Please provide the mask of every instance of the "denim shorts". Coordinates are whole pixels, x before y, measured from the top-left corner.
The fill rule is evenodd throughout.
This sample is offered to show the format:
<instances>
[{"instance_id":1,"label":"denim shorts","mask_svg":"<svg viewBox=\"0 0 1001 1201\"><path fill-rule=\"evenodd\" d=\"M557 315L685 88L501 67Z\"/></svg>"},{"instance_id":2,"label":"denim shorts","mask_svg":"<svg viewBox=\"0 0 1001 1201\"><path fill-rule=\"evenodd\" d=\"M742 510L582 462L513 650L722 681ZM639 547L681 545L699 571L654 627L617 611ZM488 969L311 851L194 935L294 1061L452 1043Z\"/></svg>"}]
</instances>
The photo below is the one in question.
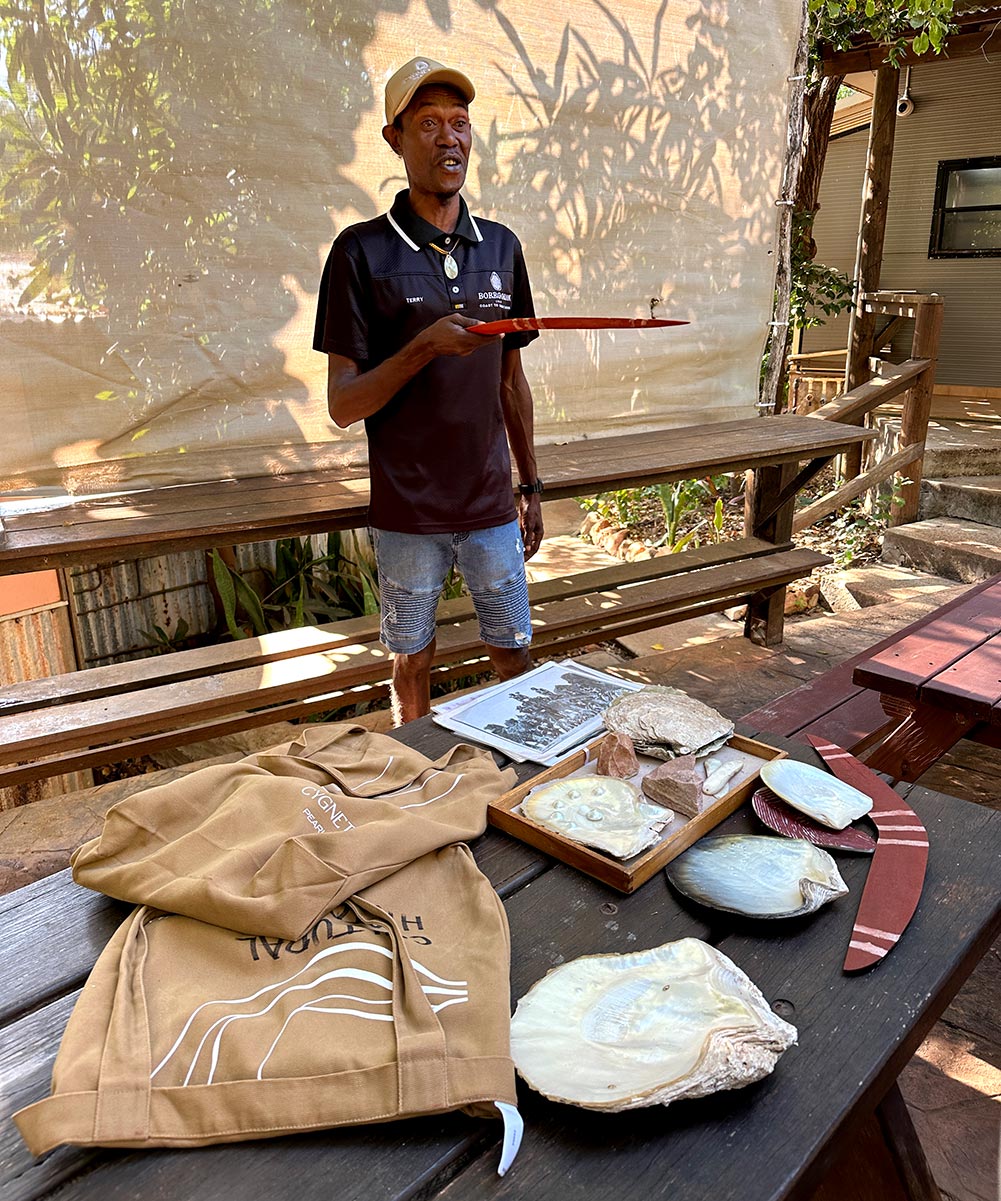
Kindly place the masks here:
<instances>
[{"instance_id":1,"label":"denim shorts","mask_svg":"<svg viewBox=\"0 0 1001 1201\"><path fill-rule=\"evenodd\" d=\"M483 643L502 648L527 648L532 638L522 539L518 520L497 527L451 533L413 534L373 529L379 578L382 641L395 654L414 654L426 648L436 636L435 614L445 580L453 563L461 573L474 602Z\"/></svg>"}]
</instances>

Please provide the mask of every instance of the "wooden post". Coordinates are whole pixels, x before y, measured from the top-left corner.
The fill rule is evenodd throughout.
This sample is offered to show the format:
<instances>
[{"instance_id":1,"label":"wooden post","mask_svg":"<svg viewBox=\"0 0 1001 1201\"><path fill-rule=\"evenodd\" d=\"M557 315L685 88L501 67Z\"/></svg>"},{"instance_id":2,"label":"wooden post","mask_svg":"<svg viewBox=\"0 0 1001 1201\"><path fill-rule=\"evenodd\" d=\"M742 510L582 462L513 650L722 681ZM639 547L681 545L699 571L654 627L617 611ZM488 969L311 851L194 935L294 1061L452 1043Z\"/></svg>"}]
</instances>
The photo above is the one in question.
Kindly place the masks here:
<instances>
[{"instance_id":1,"label":"wooden post","mask_svg":"<svg viewBox=\"0 0 1001 1201\"><path fill-rule=\"evenodd\" d=\"M890 66L883 66L877 71L865 170L855 268L856 302L849 324L849 350L846 368L845 390L850 391L872 377L869 365L876 328L876 315L867 311L862 298L865 293L875 291L879 285L888 201L898 94L899 70ZM851 480L861 472L862 449L860 444L845 454L845 475Z\"/></svg>"},{"instance_id":2,"label":"wooden post","mask_svg":"<svg viewBox=\"0 0 1001 1201\"><path fill-rule=\"evenodd\" d=\"M905 396L902 413L899 448L903 450L915 444L925 444L934 384L944 307L940 297L923 297L916 314L911 356L928 359L929 363ZM923 465L923 453L907 469L908 482L901 487L900 494L903 501L890 515L890 525L895 526L914 521L918 514Z\"/></svg>"},{"instance_id":3,"label":"wooden post","mask_svg":"<svg viewBox=\"0 0 1001 1201\"><path fill-rule=\"evenodd\" d=\"M768 511L782 491L796 476L797 463L761 467L748 473L745 495L745 537L755 536L774 543L787 542L791 537L795 496L766 521L761 524L760 515ZM783 641L785 586L773 590L749 603L745 620L745 636L753 642L768 647L778 645Z\"/></svg>"}]
</instances>

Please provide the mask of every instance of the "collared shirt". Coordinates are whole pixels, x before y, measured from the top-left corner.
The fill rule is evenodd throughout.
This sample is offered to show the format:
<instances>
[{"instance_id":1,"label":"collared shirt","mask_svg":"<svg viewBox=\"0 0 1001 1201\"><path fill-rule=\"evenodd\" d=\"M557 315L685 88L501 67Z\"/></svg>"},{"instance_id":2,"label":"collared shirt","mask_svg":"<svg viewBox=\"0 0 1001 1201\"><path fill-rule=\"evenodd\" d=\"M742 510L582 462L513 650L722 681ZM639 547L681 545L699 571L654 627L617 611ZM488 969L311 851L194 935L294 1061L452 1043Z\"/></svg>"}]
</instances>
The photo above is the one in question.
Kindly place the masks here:
<instances>
[{"instance_id":1,"label":"collared shirt","mask_svg":"<svg viewBox=\"0 0 1001 1201\"><path fill-rule=\"evenodd\" d=\"M453 311L484 321L535 315L521 246L513 232L497 222L472 217L460 196L460 217L454 232L444 233L412 212L406 190L398 194L389 213L344 230L334 242L320 283L314 349L351 358L363 372L379 365L439 318ZM515 517L509 453L500 396L502 349L525 346L537 333L520 332L466 356L439 356L426 366L379 411L366 419L371 475L370 523L378 528L415 533L435 533L492 527ZM451 254L459 270L455 280L447 277L443 251Z\"/></svg>"}]
</instances>

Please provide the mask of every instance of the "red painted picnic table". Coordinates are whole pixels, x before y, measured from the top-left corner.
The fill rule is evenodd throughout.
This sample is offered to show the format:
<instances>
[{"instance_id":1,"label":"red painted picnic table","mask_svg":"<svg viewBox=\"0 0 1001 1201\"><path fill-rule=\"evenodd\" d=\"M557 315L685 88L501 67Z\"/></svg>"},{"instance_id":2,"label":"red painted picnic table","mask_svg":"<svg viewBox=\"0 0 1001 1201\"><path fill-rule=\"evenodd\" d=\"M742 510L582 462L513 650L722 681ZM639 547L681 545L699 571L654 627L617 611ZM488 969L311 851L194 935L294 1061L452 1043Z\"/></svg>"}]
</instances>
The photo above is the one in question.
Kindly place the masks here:
<instances>
[{"instance_id":1,"label":"red painted picnic table","mask_svg":"<svg viewBox=\"0 0 1001 1201\"><path fill-rule=\"evenodd\" d=\"M980 741L1001 745L1001 574L978 585L878 651L855 666L852 682L878 692L885 712L903 719L867 762L870 767L912 782L962 738L973 735Z\"/></svg>"}]
</instances>

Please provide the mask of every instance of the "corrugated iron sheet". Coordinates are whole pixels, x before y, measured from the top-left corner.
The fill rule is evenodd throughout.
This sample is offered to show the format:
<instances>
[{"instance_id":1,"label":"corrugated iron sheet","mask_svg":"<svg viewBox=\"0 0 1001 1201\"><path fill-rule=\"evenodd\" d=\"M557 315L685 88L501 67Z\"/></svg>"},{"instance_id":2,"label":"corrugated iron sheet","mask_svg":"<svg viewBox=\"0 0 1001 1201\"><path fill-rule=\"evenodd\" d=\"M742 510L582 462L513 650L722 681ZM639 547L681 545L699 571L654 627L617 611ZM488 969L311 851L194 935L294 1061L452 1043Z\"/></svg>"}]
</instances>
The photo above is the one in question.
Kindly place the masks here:
<instances>
[{"instance_id":1,"label":"corrugated iron sheet","mask_svg":"<svg viewBox=\"0 0 1001 1201\"><path fill-rule=\"evenodd\" d=\"M73 671L76 667L71 628L66 604L38 611L0 619L0 682L5 686L24 681Z\"/></svg>"},{"instance_id":2,"label":"corrugated iron sheet","mask_svg":"<svg viewBox=\"0 0 1001 1201\"><path fill-rule=\"evenodd\" d=\"M189 635L208 634L218 624L208 580L209 568L206 556L201 550L68 570L67 585L81 668L131 659L156 652L157 645L147 636L158 625L168 634L174 634L182 617L187 624ZM237 567L243 572L264 566L274 567L275 555L273 542L260 542L236 546Z\"/></svg>"}]
</instances>

